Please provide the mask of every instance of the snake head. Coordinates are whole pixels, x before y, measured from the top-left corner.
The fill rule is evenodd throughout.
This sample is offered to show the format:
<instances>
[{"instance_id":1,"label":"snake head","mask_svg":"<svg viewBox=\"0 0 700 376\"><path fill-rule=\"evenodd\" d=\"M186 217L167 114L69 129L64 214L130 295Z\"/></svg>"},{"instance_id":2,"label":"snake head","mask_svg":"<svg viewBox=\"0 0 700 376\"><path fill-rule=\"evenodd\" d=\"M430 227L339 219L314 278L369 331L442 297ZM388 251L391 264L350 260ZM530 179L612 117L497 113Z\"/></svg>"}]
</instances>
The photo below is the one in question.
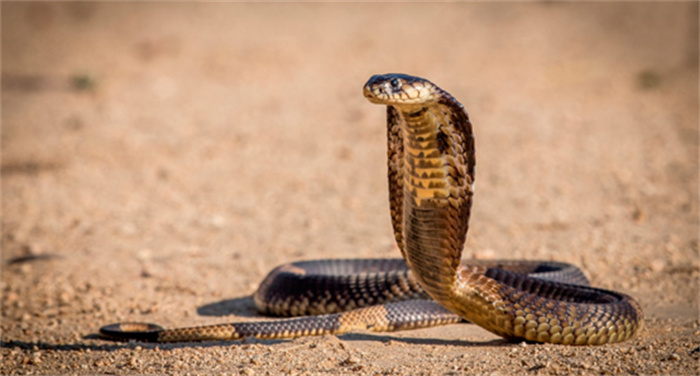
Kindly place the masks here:
<instances>
[{"instance_id":1,"label":"snake head","mask_svg":"<svg viewBox=\"0 0 700 376\"><path fill-rule=\"evenodd\" d=\"M373 75L364 86L363 91L364 96L372 103L394 106L407 105L426 105L438 100L441 90L431 82L423 78L402 74Z\"/></svg>"}]
</instances>

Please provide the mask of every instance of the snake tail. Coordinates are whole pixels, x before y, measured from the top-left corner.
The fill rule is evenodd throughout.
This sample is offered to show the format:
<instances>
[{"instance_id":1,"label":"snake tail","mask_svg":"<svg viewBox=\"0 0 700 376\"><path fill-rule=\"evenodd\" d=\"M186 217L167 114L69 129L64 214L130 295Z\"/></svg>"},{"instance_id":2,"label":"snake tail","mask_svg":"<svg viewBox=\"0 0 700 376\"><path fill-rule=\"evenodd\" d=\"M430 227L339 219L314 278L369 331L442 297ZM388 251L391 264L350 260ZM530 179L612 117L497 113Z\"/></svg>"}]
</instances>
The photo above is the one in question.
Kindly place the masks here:
<instances>
[{"instance_id":1,"label":"snake tail","mask_svg":"<svg viewBox=\"0 0 700 376\"><path fill-rule=\"evenodd\" d=\"M356 331L384 332L413 329L442 325L459 322L461 318L449 312L433 301L425 300L410 300L399 302L372 306L341 313L263 321L231 323L168 329L153 324L139 323L121 323L104 326L100 330L100 335L105 338L124 341L133 340L148 342L180 342L226 340L235 340L251 337L263 339L278 339L320 335L336 335Z\"/></svg>"}]
</instances>

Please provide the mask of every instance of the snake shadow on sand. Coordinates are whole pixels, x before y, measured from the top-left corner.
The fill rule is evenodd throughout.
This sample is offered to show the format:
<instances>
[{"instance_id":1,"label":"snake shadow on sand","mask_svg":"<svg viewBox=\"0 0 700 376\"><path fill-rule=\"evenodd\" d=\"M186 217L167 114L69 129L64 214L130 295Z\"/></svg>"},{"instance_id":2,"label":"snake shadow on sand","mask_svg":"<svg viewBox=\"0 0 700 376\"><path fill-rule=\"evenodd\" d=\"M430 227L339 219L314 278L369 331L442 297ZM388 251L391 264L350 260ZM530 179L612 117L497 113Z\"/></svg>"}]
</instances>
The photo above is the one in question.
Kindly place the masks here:
<instances>
[{"instance_id":1,"label":"snake shadow on sand","mask_svg":"<svg viewBox=\"0 0 700 376\"><path fill-rule=\"evenodd\" d=\"M220 317L232 315L232 314L241 317L260 317L260 314L256 310L254 301L252 295L237 298L221 300L221 301L203 305L197 308L197 313L202 316L207 316Z\"/></svg>"}]
</instances>

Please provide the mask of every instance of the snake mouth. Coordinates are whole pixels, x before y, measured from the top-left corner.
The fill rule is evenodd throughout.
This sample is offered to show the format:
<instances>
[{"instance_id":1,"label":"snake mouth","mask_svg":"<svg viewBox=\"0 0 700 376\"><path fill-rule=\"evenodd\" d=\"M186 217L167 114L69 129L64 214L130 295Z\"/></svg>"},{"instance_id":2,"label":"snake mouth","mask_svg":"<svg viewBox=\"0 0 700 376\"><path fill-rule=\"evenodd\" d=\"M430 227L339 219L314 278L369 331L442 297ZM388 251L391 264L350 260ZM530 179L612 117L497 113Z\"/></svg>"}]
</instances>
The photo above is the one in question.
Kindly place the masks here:
<instances>
[{"instance_id":1,"label":"snake mouth","mask_svg":"<svg viewBox=\"0 0 700 376\"><path fill-rule=\"evenodd\" d=\"M378 104L383 102L375 95L375 94L372 90L372 89L369 85L365 85L363 88L363 95L372 103L376 103Z\"/></svg>"}]
</instances>

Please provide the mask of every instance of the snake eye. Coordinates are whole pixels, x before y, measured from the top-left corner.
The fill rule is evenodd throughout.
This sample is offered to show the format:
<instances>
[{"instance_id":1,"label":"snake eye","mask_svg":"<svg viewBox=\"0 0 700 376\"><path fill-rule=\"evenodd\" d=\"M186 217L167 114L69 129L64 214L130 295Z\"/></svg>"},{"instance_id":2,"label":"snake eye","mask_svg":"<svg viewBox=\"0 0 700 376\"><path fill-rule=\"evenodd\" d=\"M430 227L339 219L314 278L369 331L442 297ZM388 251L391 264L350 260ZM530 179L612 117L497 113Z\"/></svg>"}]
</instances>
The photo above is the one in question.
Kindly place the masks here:
<instances>
[{"instance_id":1,"label":"snake eye","mask_svg":"<svg viewBox=\"0 0 700 376\"><path fill-rule=\"evenodd\" d=\"M398 89L400 86L399 80L396 78L394 78L390 80L390 84L393 88Z\"/></svg>"}]
</instances>

